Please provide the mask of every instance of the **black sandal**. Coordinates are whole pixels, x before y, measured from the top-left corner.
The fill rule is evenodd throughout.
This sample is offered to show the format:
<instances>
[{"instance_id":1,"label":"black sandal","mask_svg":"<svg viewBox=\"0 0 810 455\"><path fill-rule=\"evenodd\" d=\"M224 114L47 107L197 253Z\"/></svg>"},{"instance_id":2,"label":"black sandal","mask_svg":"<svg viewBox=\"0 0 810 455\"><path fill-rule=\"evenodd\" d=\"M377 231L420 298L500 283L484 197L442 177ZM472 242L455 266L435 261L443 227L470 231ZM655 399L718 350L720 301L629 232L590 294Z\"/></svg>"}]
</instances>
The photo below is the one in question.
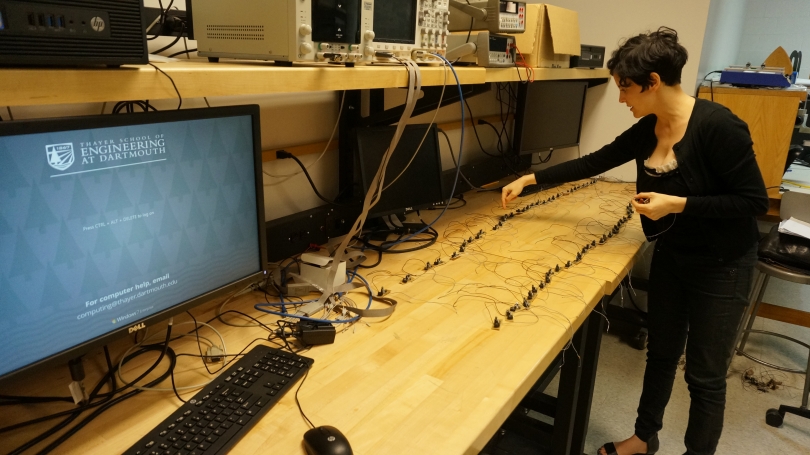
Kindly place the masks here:
<instances>
[{"instance_id":1,"label":"black sandal","mask_svg":"<svg viewBox=\"0 0 810 455\"><path fill-rule=\"evenodd\" d=\"M642 454L634 454L637 455L652 455L656 453L659 449L660 444L658 438L657 433L647 442L648 447L646 453ZM608 442L601 447L605 449L606 455L617 455L615 446L613 442ZM597 450L597 455L600 455L599 450Z\"/></svg>"}]
</instances>

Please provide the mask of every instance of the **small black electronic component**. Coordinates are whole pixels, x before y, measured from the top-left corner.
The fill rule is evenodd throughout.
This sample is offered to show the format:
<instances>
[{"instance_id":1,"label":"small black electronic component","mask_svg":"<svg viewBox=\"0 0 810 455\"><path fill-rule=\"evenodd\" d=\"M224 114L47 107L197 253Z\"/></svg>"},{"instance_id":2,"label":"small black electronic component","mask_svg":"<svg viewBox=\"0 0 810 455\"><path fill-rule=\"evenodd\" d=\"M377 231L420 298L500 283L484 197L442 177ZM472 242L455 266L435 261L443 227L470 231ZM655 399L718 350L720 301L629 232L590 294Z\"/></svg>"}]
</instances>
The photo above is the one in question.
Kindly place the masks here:
<instances>
[{"instance_id":1,"label":"small black electronic component","mask_svg":"<svg viewBox=\"0 0 810 455\"><path fill-rule=\"evenodd\" d=\"M464 252L465 251L465 247L463 246L461 246L459 250L460 252Z\"/></svg>"},{"instance_id":2,"label":"small black electronic component","mask_svg":"<svg viewBox=\"0 0 810 455\"><path fill-rule=\"evenodd\" d=\"M501 323L498 317L495 317L493 323L493 328L496 329L500 328Z\"/></svg>"},{"instance_id":3,"label":"small black electronic component","mask_svg":"<svg viewBox=\"0 0 810 455\"><path fill-rule=\"evenodd\" d=\"M434 262L434 266L437 265L438 265L442 262L441 258L437 258Z\"/></svg>"},{"instance_id":4,"label":"small black electronic component","mask_svg":"<svg viewBox=\"0 0 810 455\"><path fill-rule=\"evenodd\" d=\"M328 344L334 343L336 333L336 329L331 323L311 322L306 322L302 321L297 324L297 327L294 331L294 336L303 344L308 346Z\"/></svg>"},{"instance_id":5,"label":"small black electronic component","mask_svg":"<svg viewBox=\"0 0 810 455\"><path fill-rule=\"evenodd\" d=\"M579 261L582 259L582 255L581 253L577 253L576 260Z\"/></svg>"},{"instance_id":6,"label":"small black electronic component","mask_svg":"<svg viewBox=\"0 0 810 455\"><path fill-rule=\"evenodd\" d=\"M565 263L565 268L570 268L571 266L571 262L570 260Z\"/></svg>"},{"instance_id":7,"label":"small black electronic component","mask_svg":"<svg viewBox=\"0 0 810 455\"><path fill-rule=\"evenodd\" d=\"M431 263L428 261L425 266L424 270L427 270L431 268Z\"/></svg>"},{"instance_id":8,"label":"small black electronic component","mask_svg":"<svg viewBox=\"0 0 810 455\"><path fill-rule=\"evenodd\" d=\"M560 270L560 266L558 263L555 267L555 272L559 272Z\"/></svg>"},{"instance_id":9,"label":"small black electronic component","mask_svg":"<svg viewBox=\"0 0 810 455\"><path fill-rule=\"evenodd\" d=\"M604 64L605 51L605 47L601 46L584 44L580 44L580 51L579 55L571 55L569 61L569 68L602 68Z\"/></svg>"},{"instance_id":10,"label":"small black electronic component","mask_svg":"<svg viewBox=\"0 0 810 455\"><path fill-rule=\"evenodd\" d=\"M506 314L506 318L509 320L513 320L514 318L512 311L507 311Z\"/></svg>"}]
</instances>

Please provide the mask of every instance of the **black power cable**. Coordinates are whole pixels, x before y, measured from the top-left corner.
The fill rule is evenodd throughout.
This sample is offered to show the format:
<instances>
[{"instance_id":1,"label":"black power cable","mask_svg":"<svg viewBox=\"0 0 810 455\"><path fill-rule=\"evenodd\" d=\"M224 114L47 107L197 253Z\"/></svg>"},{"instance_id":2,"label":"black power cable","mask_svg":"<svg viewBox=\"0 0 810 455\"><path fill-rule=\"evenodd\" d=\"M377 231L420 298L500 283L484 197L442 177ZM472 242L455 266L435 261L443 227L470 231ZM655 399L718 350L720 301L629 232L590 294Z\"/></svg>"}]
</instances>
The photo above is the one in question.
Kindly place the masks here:
<instances>
[{"instance_id":1,"label":"black power cable","mask_svg":"<svg viewBox=\"0 0 810 455\"><path fill-rule=\"evenodd\" d=\"M486 151L483 146L477 131L476 125L476 121L469 104L465 98L464 103L468 111L470 116L470 120L472 124L474 133L481 151L488 156L493 157L498 157L498 155L492 154Z\"/></svg>"},{"instance_id":2,"label":"black power cable","mask_svg":"<svg viewBox=\"0 0 810 455\"><path fill-rule=\"evenodd\" d=\"M713 74L718 73L722 73L721 69L708 72L703 78L704 83L710 75ZM713 80L711 80L710 83L710 93L711 101L714 101L713 94ZM695 94L695 98L697 98L699 94L700 87L704 86L701 83L696 89Z\"/></svg>"},{"instance_id":3,"label":"black power cable","mask_svg":"<svg viewBox=\"0 0 810 455\"><path fill-rule=\"evenodd\" d=\"M308 171L305 166L297 157L290 153L284 150L276 150L276 159L293 159L301 168L317 197L323 201L329 204L346 207L348 205L335 202L327 199L319 192L312 179Z\"/></svg>"},{"instance_id":4,"label":"black power cable","mask_svg":"<svg viewBox=\"0 0 810 455\"><path fill-rule=\"evenodd\" d=\"M116 405L144 391L136 389L117 398L112 399L101 406L79 423L67 431L54 441L38 453L45 454L50 452L87 425L102 413ZM156 379L146 384L146 387L151 387L158 384L167 378L174 369L176 364L176 356L173 350L168 348L168 343L166 343L161 351L160 360L165 354L169 356L170 364L166 372ZM130 360L141 353L161 349L160 345L153 345L143 347L137 352L124 359Z\"/></svg>"},{"instance_id":5,"label":"black power cable","mask_svg":"<svg viewBox=\"0 0 810 455\"><path fill-rule=\"evenodd\" d=\"M148 100L135 100L133 101L122 101L115 104L111 111L113 114L117 114L124 110L128 113L134 112L134 107L139 107L143 112L150 111L158 111L155 107L150 104Z\"/></svg>"},{"instance_id":6,"label":"black power cable","mask_svg":"<svg viewBox=\"0 0 810 455\"><path fill-rule=\"evenodd\" d=\"M169 58L173 58L183 54L188 54L192 52L197 52L198 49L196 48L191 48L193 49L188 49L183 51L177 52L168 56Z\"/></svg>"},{"instance_id":7,"label":"black power cable","mask_svg":"<svg viewBox=\"0 0 810 455\"><path fill-rule=\"evenodd\" d=\"M66 419L14 450L9 454L19 454L40 443L69 424L87 410L97 407L93 414L66 432L39 453L48 453L82 428L99 414L110 407L142 391L136 390L117 398L112 397L130 387L153 371L167 354L171 357L171 368L159 378L147 384L147 388L158 383L168 377L175 364L175 354L168 346L170 339L172 326L168 325L165 343L145 346L125 358L122 363L126 363L144 353L160 349L161 353L156 362L135 380L125 384L119 388L115 379L116 369L111 363L108 350L105 348L108 366L108 371L99 381L90 394L88 404L75 409L61 412L41 417L9 426L0 429L0 433L61 417L68 416ZM110 382L110 392L99 394L101 389L106 382ZM94 402L97 398L103 398L102 402Z\"/></svg>"},{"instance_id":8,"label":"black power cable","mask_svg":"<svg viewBox=\"0 0 810 455\"><path fill-rule=\"evenodd\" d=\"M150 61L149 65L150 65L169 79L177 94L179 101L178 108L177 106L178 111L181 108L182 104L182 97L173 79L166 73L161 69L152 63Z\"/></svg>"}]
</instances>

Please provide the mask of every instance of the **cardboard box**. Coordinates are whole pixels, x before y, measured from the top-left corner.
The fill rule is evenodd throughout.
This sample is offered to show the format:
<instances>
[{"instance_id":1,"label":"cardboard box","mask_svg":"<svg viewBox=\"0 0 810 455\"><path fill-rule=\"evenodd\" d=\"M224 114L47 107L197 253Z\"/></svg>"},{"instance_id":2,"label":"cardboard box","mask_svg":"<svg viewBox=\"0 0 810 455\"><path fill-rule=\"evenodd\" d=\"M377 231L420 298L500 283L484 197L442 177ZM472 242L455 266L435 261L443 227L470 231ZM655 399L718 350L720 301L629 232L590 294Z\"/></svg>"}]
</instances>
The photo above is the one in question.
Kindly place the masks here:
<instances>
[{"instance_id":1,"label":"cardboard box","mask_svg":"<svg viewBox=\"0 0 810 455\"><path fill-rule=\"evenodd\" d=\"M581 51L578 12L547 4L527 4L526 19L526 31L522 34L515 34L517 48L531 67L556 68L568 68L570 64L570 56L575 55L579 56Z\"/></svg>"}]
</instances>

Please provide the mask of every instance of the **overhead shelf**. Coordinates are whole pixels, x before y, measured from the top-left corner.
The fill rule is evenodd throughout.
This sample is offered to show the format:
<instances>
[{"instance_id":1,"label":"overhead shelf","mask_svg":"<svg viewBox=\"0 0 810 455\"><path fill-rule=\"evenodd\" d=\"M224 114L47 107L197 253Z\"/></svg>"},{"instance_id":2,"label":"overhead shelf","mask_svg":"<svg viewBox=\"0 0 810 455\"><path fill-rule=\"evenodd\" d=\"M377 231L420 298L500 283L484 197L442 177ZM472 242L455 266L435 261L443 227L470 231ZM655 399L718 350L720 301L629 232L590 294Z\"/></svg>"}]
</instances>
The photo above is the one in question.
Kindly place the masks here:
<instances>
[{"instance_id":1,"label":"overhead shelf","mask_svg":"<svg viewBox=\"0 0 810 455\"><path fill-rule=\"evenodd\" d=\"M211 63L202 61L155 63L173 79L183 98L188 98L295 92L402 87L407 85L408 73L403 66L361 66L350 68L339 66L306 66L278 67L265 62ZM16 68L0 69L0 105L18 106L148 99L172 99L178 97L168 78L149 65L114 68ZM525 69L521 68L519 76L515 68L492 69L475 67L459 67L455 70L462 84L476 84L525 80ZM534 80L582 79L607 81L609 71L602 69L538 69L534 70ZM421 67L423 86L442 85L445 80L443 67ZM456 83L451 73L447 73L447 84Z\"/></svg>"}]
</instances>

